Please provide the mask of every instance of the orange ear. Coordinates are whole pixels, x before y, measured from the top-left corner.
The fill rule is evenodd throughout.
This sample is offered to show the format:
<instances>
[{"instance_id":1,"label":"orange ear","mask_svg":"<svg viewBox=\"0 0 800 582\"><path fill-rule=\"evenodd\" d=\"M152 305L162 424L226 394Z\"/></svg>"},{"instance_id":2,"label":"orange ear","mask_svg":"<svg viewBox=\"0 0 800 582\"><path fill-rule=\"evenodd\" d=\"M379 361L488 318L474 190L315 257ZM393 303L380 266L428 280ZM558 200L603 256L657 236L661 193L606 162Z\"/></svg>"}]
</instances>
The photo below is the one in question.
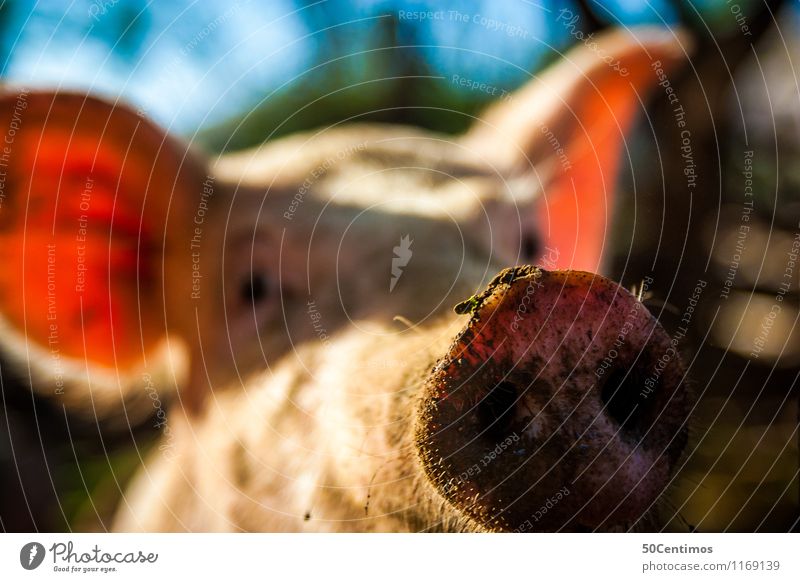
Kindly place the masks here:
<instances>
[{"instance_id":1,"label":"orange ear","mask_svg":"<svg viewBox=\"0 0 800 582\"><path fill-rule=\"evenodd\" d=\"M549 247L559 250L557 267L599 271L613 207L613 197L626 135L637 115L641 115L646 92L662 81L657 72L671 70L686 59L687 39L684 35L663 29L613 30L579 45L560 61L510 98L492 107L465 137L466 143L498 167L509 172L524 172L536 167L538 174L548 176L541 198L536 203L541 235Z\"/></svg>"},{"instance_id":2,"label":"orange ear","mask_svg":"<svg viewBox=\"0 0 800 582\"><path fill-rule=\"evenodd\" d=\"M162 262L171 245L179 244L185 224L190 224L188 209L197 170L186 158L186 149L127 107L76 94L21 91L0 96L0 132L4 136L0 149L0 233L0 310L12 328L53 356L53 367L66 357L117 370L141 362L165 334Z\"/></svg>"}]
</instances>

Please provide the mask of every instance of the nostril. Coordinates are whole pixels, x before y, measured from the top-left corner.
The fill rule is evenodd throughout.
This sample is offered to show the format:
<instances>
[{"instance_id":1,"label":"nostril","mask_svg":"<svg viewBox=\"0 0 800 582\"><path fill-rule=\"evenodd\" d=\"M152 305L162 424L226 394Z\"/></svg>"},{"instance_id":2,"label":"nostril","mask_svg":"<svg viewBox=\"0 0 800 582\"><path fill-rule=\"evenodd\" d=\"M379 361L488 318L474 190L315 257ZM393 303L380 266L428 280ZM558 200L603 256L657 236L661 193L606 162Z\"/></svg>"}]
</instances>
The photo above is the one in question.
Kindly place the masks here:
<instances>
[{"instance_id":1,"label":"nostril","mask_svg":"<svg viewBox=\"0 0 800 582\"><path fill-rule=\"evenodd\" d=\"M477 409L477 413L479 425L483 431L484 436L493 441L500 441L508 435L513 418L515 406L518 396L517 386L508 381L501 381L479 402Z\"/></svg>"},{"instance_id":2,"label":"nostril","mask_svg":"<svg viewBox=\"0 0 800 582\"><path fill-rule=\"evenodd\" d=\"M647 401L642 392L642 379L636 369L618 368L609 374L601 389L601 399L609 416L620 425L623 431L639 435L643 428L643 420L646 415Z\"/></svg>"}]
</instances>

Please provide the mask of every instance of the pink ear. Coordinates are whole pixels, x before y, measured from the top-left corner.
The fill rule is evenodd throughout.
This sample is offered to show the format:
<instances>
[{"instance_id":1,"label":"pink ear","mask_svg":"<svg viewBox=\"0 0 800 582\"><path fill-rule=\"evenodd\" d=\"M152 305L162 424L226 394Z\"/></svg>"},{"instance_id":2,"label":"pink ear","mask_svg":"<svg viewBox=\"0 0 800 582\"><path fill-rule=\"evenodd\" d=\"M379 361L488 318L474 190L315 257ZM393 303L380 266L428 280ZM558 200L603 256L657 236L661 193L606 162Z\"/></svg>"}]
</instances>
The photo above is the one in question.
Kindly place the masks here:
<instances>
[{"instance_id":1,"label":"pink ear","mask_svg":"<svg viewBox=\"0 0 800 582\"><path fill-rule=\"evenodd\" d=\"M465 137L465 142L502 170L515 173L531 171L535 165L539 175L548 176L542 196L534 204L542 238L550 248L558 250L557 267L596 271L601 270L603 253L614 208L614 194L627 132L638 115L645 115L642 106L647 92L663 80L661 75L685 60L688 43L684 36L665 29L640 29L632 31L615 30L577 46L560 61L506 101L492 107Z\"/></svg>"},{"instance_id":2,"label":"pink ear","mask_svg":"<svg viewBox=\"0 0 800 582\"><path fill-rule=\"evenodd\" d=\"M567 164L556 165L555 173L538 202L538 218L540 230L549 247L559 249L558 268L569 268L596 272L601 270L605 244L609 234L610 221L614 211L614 195L625 145L625 137L640 108L641 90L647 88L647 70L639 71L635 79L633 70L628 78L610 78L590 89L573 107L576 123L565 149Z\"/></svg>"},{"instance_id":3,"label":"pink ear","mask_svg":"<svg viewBox=\"0 0 800 582\"><path fill-rule=\"evenodd\" d=\"M183 228L194 191L194 167L181 146L129 108L84 95L62 93L26 92L0 94L0 122L8 129L6 155L9 160L0 223L0 257L4 266L0 275L0 306L4 319L35 345L57 349L60 356L109 369L124 369L140 363L165 334L162 273L166 250L182 243ZM164 234L177 232L174 242Z\"/></svg>"}]
</instances>

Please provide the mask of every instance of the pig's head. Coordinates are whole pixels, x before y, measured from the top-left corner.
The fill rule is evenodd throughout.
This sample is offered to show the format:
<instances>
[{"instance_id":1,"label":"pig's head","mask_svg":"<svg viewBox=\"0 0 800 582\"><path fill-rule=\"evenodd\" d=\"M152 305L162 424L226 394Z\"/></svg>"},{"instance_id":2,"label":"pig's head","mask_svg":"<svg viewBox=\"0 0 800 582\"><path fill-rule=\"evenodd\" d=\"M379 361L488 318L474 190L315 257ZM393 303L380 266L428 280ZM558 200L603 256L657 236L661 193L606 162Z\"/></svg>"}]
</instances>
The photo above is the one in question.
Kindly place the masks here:
<instances>
[{"instance_id":1,"label":"pig's head","mask_svg":"<svg viewBox=\"0 0 800 582\"><path fill-rule=\"evenodd\" d=\"M668 482L685 439L685 403L677 388L682 376L678 362L654 378L655 364L669 340L634 297L601 277L527 269L499 272L510 265L541 262L547 268L600 270L617 168L625 150L623 137L639 110L641 93L659 81L655 69L668 69L684 57L682 44L670 32L643 30L635 37L619 31L578 48L520 92L490 109L465 136L453 138L405 128L350 124L283 139L254 150L208 160L123 105L77 94L7 91L0 106L6 135L0 196L2 340L6 357L27 367L34 384L93 414L123 413L126 421L149 410L154 389L164 402L172 391L189 418L202 419L217 396L270 389L272 371L298 365L307 373L302 403L326 400L312 391L333 392L335 427L290 401L279 411L281 422L303 431L337 449L362 451L330 462L316 493L345 508L342 491L370 491L374 510L416 529L584 529L631 524L645 514ZM462 305L472 318L463 332L452 306L489 284L488 291ZM400 458L402 469L380 475ZM255 456L267 463L272 452L264 449Z\"/></svg>"}]
</instances>

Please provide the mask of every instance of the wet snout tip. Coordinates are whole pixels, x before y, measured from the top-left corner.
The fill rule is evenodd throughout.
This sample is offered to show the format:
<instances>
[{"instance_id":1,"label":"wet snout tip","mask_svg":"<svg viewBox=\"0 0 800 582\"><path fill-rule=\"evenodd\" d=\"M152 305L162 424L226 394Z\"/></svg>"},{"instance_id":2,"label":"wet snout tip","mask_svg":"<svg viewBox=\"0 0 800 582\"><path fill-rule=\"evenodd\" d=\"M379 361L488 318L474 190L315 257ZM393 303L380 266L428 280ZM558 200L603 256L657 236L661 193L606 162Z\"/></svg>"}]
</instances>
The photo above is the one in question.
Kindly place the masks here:
<instances>
[{"instance_id":1,"label":"wet snout tip","mask_svg":"<svg viewBox=\"0 0 800 582\"><path fill-rule=\"evenodd\" d=\"M483 292L458 305L457 311L471 317L427 381L416 424L416 442L423 468L436 489L453 505L488 529L510 531L608 529L634 523L648 511L666 486L686 441L687 396L682 388L684 369L677 355L665 366L659 364L670 347L670 337L636 297L609 279L594 274L575 271L547 271L531 266L503 270Z\"/></svg>"}]
</instances>

